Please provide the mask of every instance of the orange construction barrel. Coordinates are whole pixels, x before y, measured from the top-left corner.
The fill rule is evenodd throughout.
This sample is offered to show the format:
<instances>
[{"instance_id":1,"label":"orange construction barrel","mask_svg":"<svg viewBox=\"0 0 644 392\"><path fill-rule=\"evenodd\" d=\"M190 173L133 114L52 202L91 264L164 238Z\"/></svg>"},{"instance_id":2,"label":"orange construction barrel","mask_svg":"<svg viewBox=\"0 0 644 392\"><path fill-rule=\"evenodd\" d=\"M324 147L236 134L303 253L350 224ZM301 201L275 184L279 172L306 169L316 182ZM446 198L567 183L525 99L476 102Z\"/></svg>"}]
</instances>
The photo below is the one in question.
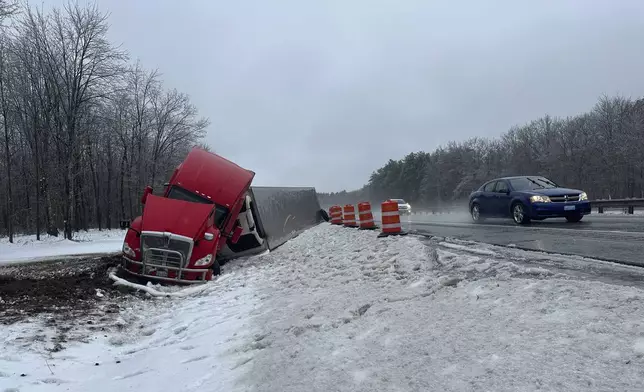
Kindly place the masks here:
<instances>
[{"instance_id":1,"label":"orange construction barrel","mask_svg":"<svg viewBox=\"0 0 644 392\"><path fill-rule=\"evenodd\" d=\"M396 201L388 200L381 203L382 219L381 232L378 237L383 237L391 235L403 235L408 233L402 231L398 206L398 204Z\"/></svg>"},{"instance_id":2,"label":"orange construction barrel","mask_svg":"<svg viewBox=\"0 0 644 392\"><path fill-rule=\"evenodd\" d=\"M359 221L360 229L374 229L376 228L371 210L371 206L369 202L362 202L358 204Z\"/></svg>"},{"instance_id":3,"label":"orange construction barrel","mask_svg":"<svg viewBox=\"0 0 644 392\"><path fill-rule=\"evenodd\" d=\"M348 204L343 207L344 216L343 217L343 223L345 227L358 227L356 221L355 213L355 209L354 205L350 205Z\"/></svg>"},{"instance_id":4,"label":"orange construction barrel","mask_svg":"<svg viewBox=\"0 0 644 392\"><path fill-rule=\"evenodd\" d=\"M342 225L343 223L343 216L342 207L337 205L335 205L329 208L330 222L330 223L336 225Z\"/></svg>"}]
</instances>

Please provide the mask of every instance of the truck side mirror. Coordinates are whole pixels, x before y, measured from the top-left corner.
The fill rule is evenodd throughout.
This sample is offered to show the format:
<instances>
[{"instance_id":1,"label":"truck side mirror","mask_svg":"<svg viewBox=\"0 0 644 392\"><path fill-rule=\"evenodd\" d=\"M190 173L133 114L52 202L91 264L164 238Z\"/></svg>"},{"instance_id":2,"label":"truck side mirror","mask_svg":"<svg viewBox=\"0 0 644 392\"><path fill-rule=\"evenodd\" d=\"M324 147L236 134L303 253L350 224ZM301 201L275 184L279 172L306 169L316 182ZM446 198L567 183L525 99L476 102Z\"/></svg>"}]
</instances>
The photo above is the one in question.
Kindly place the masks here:
<instances>
[{"instance_id":1,"label":"truck side mirror","mask_svg":"<svg viewBox=\"0 0 644 392\"><path fill-rule=\"evenodd\" d=\"M236 244L241 236L243 229L241 226L236 226L231 237L231 243Z\"/></svg>"},{"instance_id":2,"label":"truck side mirror","mask_svg":"<svg viewBox=\"0 0 644 392\"><path fill-rule=\"evenodd\" d=\"M152 194L153 190L154 189L150 186L146 186L143 195L141 199L141 203L144 205L146 202L147 198L149 194Z\"/></svg>"}]
</instances>

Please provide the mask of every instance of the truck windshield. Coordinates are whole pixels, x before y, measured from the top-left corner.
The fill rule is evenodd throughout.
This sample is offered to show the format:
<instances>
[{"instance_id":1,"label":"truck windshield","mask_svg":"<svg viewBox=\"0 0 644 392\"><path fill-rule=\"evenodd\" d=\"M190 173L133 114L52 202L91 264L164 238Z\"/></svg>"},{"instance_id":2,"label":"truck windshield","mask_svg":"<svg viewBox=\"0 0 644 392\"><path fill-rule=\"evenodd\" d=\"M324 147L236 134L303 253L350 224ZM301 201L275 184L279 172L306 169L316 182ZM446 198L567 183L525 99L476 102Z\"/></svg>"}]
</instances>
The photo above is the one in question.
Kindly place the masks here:
<instances>
[{"instance_id":1,"label":"truck windshield","mask_svg":"<svg viewBox=\"0 0 644 392\"><path fill-rule=\"evenodd\" d=\"M214 225L220 229L228 216L229 211L226 207L219 205L215 203L211 200L201 196L197 194L175 185L173 185L167 194L167 198L186 201L190 202L206 204L215 204L216 209L214 219Z\"/></svg>"}]
</instances>

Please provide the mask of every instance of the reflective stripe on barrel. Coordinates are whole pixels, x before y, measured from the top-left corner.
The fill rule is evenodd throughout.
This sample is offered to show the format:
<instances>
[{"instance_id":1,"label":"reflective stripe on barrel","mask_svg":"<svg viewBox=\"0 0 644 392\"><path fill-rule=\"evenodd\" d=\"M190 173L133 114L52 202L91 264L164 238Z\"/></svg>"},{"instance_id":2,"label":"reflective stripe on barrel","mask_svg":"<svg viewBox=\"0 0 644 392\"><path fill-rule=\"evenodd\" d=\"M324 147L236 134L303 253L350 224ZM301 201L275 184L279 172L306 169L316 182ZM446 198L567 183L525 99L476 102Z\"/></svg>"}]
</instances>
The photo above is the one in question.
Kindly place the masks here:
<instances>
[{"instance_id":1,"label":"reflective stripe on barrel","mask_svg":"<svg viewBox=\"0 0 644 392\"><path fill-rule=\"evenodd\" d=\"M355 213L355 207L352 205L348 205L348 204L344 206L343 211L344 212L343 221L344 226L349 227L357 227Z\"/></svg>"},{"instance_id":2,"label":"reflective stripe on barrel","mask_svg":"<svg viewBox=\"0 0 644 392\"><path fill-rule=\"evenodd\" d=\"M382 202L381 206L382 214L382 224L381 229L382 233L387 234L394 234L402 232L399 211L397 202L389 200Z\"/></svg>"},{"instance_id":3,"label":"reflective stripe on barrel","mask_svg":"<svg viewBox=\"0 0 644 392\"><path fill-rule=\"evenodd\" d=\"M330 222L335 225L342 225L343 221L343 218L342 207L336 205L329 208Z\"/></svg>"},{"instance_id":4,"label":"reflective stripe on barrel","mask_svg":"<svg viewBox=\"0 0 644 392\"><path fill-rule=\"evenodd\" d=\"M375 226L371 210L371 206L369 202L362 202L358 204L360 228L367 229L374 228Z\"/></svg>"}]
</instances>

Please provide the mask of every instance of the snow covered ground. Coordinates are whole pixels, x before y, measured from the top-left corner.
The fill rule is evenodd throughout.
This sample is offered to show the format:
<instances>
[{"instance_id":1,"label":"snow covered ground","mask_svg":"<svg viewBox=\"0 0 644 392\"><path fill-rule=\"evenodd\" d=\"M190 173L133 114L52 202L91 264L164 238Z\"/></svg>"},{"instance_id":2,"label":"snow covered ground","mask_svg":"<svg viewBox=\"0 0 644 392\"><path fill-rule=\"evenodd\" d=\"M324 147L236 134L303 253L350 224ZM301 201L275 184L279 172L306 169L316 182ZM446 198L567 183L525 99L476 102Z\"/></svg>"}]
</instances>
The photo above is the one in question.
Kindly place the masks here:
<instances>
[{"instance_id":1,"label":"snow covered ground","mask_svg":"<svg viewBox=\"0 0 644 392\"><path fill-rule=\"evenodd\" d=\"M35 235L19 235L15 237L13 244L9 242L7 237L0 238L0 265L49 259L64 256L73 256L91 254L102 254L120 252L125 234L125 230L90 230L87 232L81 232L75 233L73 241L63 239L62 235L58 237L49 236L45 234L41 237L41 241L37 241Z\"/></svg>"},{"instance_id":2,"label":"snow covered ground","mask_svg":"<svg viewBox=\"0 0 644 392\"><path fill-rule=\"evenodd\" d=\"M0 391L245 391L608 391L641 391L644 385L644 322L641 315L644 290L622 284L608 284L592 278L567 275L557 268L569 260L560 255L546 263L530 264L531 257L547 259L546 255L440 239L427 240L412 236L377 239L377 233L336 227L323 223L266 255L230 262L218 280L200 287L187 297L129 301L119 316L121 328L95 334L84 343L69 344L65 350L51 353L45 319L0 327ZM640 269L614 266L617 276L622 273L644 279ZM570 259L579 266L584 259Z\"/></svg>"}]
</instances>

